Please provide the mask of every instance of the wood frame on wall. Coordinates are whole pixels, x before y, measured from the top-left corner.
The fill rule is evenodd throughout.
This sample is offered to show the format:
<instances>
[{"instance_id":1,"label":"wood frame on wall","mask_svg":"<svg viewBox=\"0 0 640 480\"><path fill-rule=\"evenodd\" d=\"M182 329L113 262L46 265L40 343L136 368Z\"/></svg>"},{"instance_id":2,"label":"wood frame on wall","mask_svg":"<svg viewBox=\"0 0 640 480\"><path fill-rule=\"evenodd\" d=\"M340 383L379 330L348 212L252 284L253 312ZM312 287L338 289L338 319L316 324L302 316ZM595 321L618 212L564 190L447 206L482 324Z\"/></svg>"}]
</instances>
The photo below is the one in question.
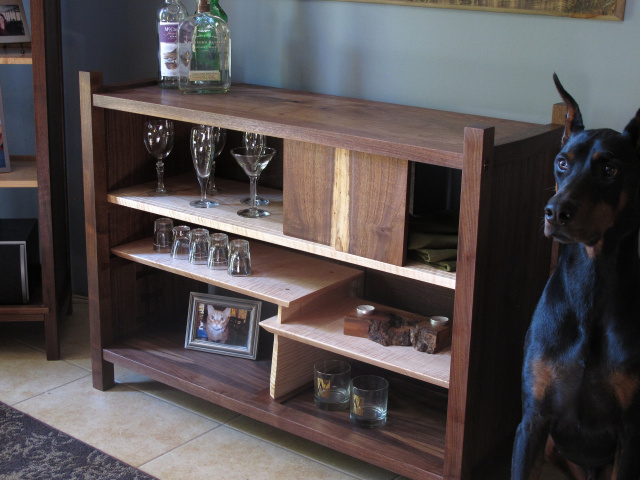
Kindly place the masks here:
<instances>
[{"instance_id":1,"label":"wood frame on wall","mask_svg":"<svg viewBox=\"0 0 640 480\"><path fill-rule=\"evenodd\" d=\"M336 0L343 1L398 5L475 10L510 13L532 14L604 20L624 20L625 0L616 0L612 2L608 0Z\"/></svg>"}]
</instances>

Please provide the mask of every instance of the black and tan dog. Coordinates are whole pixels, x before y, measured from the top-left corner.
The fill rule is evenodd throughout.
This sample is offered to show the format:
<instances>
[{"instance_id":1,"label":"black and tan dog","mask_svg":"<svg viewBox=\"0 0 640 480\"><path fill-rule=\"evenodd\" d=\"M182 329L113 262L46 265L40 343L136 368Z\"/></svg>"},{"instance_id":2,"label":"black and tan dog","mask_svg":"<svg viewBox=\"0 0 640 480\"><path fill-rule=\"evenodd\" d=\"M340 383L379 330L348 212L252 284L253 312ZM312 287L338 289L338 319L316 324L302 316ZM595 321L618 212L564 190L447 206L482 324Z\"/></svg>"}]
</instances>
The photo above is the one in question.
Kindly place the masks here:
<instances>
[{"instance_id":1,"label":"black and tan dog","mask_svg":"<svg viewBox=\"0 0 640 480\"><path fill-rule=\"evenodd\" d=\"M545 460L563 470L568 476L581 479L640 480L640 255L639 250L640 204L640 109L622 133L607 129L585 130L577 102L565 91L555 74L556 86L568 109L561 150L555 160L555 173L558 189L545 208L545 234L563 244L556 269L547 284L537 307L527 336L523 372L523 419L517 430L512 461L512 480L539 478L539 468Z\"/></svg>"}]
</instances>

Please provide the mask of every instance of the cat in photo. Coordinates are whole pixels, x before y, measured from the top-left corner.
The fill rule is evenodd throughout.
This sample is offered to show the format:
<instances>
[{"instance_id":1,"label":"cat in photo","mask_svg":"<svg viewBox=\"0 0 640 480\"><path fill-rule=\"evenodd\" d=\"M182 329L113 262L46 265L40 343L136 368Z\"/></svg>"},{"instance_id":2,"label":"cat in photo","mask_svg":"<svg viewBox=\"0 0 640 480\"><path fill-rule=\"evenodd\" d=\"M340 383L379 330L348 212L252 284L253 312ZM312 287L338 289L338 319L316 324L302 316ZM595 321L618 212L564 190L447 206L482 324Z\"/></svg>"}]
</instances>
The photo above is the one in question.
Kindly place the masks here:
<instances>
[{"instance_id":1,"label":"cat in photo","mask_svg":"<svg viewBox=\"0 0 640 480\"><path fill-rule=\"evenodd\" d=\"M207 336L207 340L210 341L220 343L227 343L229 336L228 326L230 318L231 308L227 308L224 310L217 310L211 305L206 305L207 312L205 324L205 329Z\"/></svg>"}]
</instances>

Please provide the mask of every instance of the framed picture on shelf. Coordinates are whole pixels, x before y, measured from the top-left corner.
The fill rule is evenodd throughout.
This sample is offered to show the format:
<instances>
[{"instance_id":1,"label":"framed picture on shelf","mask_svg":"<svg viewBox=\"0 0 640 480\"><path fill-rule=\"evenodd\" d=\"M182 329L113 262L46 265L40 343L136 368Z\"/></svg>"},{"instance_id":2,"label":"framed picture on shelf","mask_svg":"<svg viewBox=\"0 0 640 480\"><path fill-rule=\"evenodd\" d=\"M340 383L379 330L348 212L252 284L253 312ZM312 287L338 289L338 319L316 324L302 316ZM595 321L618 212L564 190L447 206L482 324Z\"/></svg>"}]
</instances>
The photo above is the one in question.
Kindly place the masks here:
<instances>
[{"instance_id":1,"label":"framed picture on shelf","mask_svg":"<svg viewBox=\"0 0 640 480\"><path fill-rule=\"evenodd\" d=\"M261 302L192 292L190 296L189 310L185 343L185 348L247 358L256 359L257 353L258 334L261 306Z\"/></svg>"},{"instance_id":2,"label":"framed picture on shelf","mask_svg":"<svg viewBox=\"0 0 640 480\"><path fill-rule=\"evenodd\" d=\"M30 36L27 19L22 0L0 0L0 44L21 43L27 43L31 41Z\"/></svg>"},{"instance_id":3,"label":"framed picture on shelf","mask_svg":"<svg viewBox=\"0 0 640 480\"><path fill-rule=\"evenodd\" d=\"M5 133L5 120L3 110L2 93L1 84L0 87L0 173L10 172L10 162L8 150L7 145L7 141Z\"/></svg>"}]
</instances>

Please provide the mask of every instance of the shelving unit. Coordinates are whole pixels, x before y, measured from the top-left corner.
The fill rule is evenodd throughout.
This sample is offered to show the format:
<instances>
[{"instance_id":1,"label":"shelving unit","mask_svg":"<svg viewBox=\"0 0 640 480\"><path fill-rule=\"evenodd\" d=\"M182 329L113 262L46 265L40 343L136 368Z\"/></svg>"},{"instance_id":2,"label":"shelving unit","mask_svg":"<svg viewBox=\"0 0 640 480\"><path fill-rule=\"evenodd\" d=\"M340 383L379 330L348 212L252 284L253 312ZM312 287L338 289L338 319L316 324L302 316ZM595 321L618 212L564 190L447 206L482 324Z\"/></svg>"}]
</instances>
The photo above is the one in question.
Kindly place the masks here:
<instances>
[{"instance_id":1,"label":"shelving unit","mask_svg":"<svg viewBox=\"0 0 640 480\"><path fill-rule=\"evenodd\" d=\"M31 0L31 47L23 54L12 45L0 50L0 64L31 64L33 72L35 133L36 152L34 157L11 156L12 172L0 174L0 188L38 188L38 220L41 274L38 290L31 296L29 305L0 305L0 321L35 321L44 323L46 354L48 360L57 360L60 356L58 322L60 315L71 310L71 286L67 224L63 94L60 43L61 36L59 0Z\"/></svg>"},{"instance_id":2,"label":"shelving unit","mask_svg":"<svg viewBox=\"0 0 640 480\"><path fill-rule=\"evenodd\" d=\"M235 85L227 95L189 96L159 88L151 82L104 87L101 74L81 72L80 80L89 289L94 387L105 390L113 386L113 364L130 368L167 384L311 440L415 479L482 479L504 466L520 414L520 370L524 337L533 309L550 271L551 245L539 232L539 217L553 186L552 165L563 132L560 125L540 125L248 85ZM189 126L200 123L228 128L230 141L217 164L228 167L234 162L227 151L243 131L262 133L278 144L279 155L267 169L283 170L279 185L259 186L259 195L269 197L272 216L251 220L235 215L249 187L232 176L217 179L219 208L201 210L187 204L199 195L188 148ZM264 335L272 334L273 344L254 361L183 349L189 291L205 291L211 285L278 305L278 314L261 322ZM412 164L462 170L457 273L445 272L406 258L410 202ZM313 363L318 359L347 357L358 371L380 373L391 381L388 426L366 431L350 424L347 412L323 412L314 406L311 385ZM150 237L157 216L250 239L254 271L251 277L237 278L153 252ZM452 346L433 356L407 347L383 347L367 339L342 334L344 314L363 302L390 309L428 315L444 314L454 317ZM165 184L173 193L166 198L147 195L154 187L153 162L142 146L142 120L151 115L176 121L176 144L166 164Z\"/></svg>"}]
</instances>

